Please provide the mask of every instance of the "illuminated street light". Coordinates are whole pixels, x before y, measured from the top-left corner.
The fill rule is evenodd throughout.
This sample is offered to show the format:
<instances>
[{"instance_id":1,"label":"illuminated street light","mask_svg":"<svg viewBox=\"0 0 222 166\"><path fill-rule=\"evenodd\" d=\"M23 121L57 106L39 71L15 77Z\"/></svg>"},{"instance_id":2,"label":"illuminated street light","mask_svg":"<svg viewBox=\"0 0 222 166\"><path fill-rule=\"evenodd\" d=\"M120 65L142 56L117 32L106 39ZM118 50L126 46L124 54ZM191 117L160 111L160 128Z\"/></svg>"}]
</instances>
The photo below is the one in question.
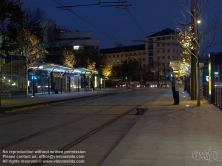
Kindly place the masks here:
<instances>
[{"instance_id":1,"label":"illuminated street light","mask_svg":"<svg viewBox=\"0 0 222 166\"><path fill-rule=\"evenodd\" d=\"M196 70L197 76L197 106L200 106L200 73L199 58L200 58L199 55L200 50L199 41L199 37L198 26L201 22L201 20L197 20L197 27L196 25L197 29L197 32L196 36L197 40L197 45L196 43L197 47L197 50L196 48L197 56L196 54L197 58L197 66L196 64L197 68L197 72Z\"/></svg>"}]
</instances>

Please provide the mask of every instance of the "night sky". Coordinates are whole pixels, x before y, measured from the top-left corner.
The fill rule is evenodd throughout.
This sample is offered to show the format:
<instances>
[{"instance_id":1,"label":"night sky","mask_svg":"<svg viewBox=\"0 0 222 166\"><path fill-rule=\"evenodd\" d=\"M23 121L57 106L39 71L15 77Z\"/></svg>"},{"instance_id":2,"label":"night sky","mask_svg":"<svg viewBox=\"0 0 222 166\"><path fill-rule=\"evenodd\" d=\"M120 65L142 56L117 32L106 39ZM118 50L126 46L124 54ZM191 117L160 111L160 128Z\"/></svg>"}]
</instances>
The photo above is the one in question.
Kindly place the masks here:
<instances>
[{"instance_id":1,"label":"night sky","mask_svg":"<svg viewBox=\"0 0 222 166\"><path fill-rule=\"evenodd\" d=\"M124 9L119 9L115 7L110 7L88 6L71 8L72 11L58 9L57 6L82 5L93 4L97 4L98 0L20 0L24 3L24 7L28 7L32 9L39 8L45 11L47 17L55 21L61 27L65 27L73 31L77 30L82 31L92 31L92 38L100 40L100 48L109 48L114 47L116 43L120 43L125 46L131 45L142 44L141 42L136 42L133 40L143 40L145 37L164 29L169 28L176 29L176 23L178 20L182 20L182 5L185 0L126 0L127 4L132 4L128 8L128 10ZM202 21L204 23L216 16L222 25L221 12L222 0L210 0L211 2L207 8L205 16ZM217 52L222 51L222 45L221 45L211 49L212 51ZM102 2L118 2L118 0L100 0ZM186 0L189 4L191 0Z\"/></svg>"}]
</instances>

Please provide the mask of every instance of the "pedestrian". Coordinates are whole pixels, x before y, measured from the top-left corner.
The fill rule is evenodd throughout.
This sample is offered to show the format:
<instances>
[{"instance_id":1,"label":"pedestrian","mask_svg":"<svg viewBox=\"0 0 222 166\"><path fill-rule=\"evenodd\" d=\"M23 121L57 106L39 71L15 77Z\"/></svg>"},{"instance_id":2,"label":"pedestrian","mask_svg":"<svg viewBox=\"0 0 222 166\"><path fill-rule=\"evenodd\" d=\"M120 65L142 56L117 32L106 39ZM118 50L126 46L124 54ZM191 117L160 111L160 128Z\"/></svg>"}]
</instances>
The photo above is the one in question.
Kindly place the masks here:
<instances>
[{"instance_id":1,"label":"pedestrian","mask_svg":"<svg viewBox=\"0 0 222 166\"><path fill-rule=\"evenodd\" d=\"M91 80L91 85L90 83L92 90L93 92L95 90L93 82Z\"/></svg>"},{"instance_id":2,"label":"pedestrian","mask_svg":"<svg viewBox=\"0 0 222 166\"><path fill-rule=\"evenodd\" d=\"M87 90L88 83L86 77L84 80L84 91L88 91Z\"/></svg>"},{"instance_id":3,"label":"pedestrian","mask_svg":"<svg viewBox=\"0 0 222 166\"><path fill-rule=\"evenodd\" d=\"M58 94L58 90L56 90L56 84L54 82L51 87L51 91L52 90L56 93L54 94Z\"/></svg>"},{"instance_id":4,"label":"pedestrian","mask_svg":"<svg viewBox=\"0 0 222 166\"><path fill-rule=\"evenodd\" d=\"M172 77L172 90L174 102L173 105L179 105L179 87L180 85L178 84L182 84L182 81L178 78L180 77L174 78L176 77Z\"/></svg>"}]
</instances>

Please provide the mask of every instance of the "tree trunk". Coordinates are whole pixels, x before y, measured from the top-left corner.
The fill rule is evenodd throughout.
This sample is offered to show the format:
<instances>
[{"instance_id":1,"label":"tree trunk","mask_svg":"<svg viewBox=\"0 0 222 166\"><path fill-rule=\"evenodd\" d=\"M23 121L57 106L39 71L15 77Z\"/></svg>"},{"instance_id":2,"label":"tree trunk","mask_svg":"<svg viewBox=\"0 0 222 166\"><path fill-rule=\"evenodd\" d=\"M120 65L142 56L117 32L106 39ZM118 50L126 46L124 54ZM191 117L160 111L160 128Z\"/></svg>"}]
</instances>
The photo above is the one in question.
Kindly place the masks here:
<instances>
[{"instance_id":1,"label":"tree trunk","mask_svg":"<svg viewBox=\"0 0 222 166\"><path fill-rule=\"evenodd\" d=\"M28 97L28 70L26 70L26 97Z\"/></svg>"}]
</instances>

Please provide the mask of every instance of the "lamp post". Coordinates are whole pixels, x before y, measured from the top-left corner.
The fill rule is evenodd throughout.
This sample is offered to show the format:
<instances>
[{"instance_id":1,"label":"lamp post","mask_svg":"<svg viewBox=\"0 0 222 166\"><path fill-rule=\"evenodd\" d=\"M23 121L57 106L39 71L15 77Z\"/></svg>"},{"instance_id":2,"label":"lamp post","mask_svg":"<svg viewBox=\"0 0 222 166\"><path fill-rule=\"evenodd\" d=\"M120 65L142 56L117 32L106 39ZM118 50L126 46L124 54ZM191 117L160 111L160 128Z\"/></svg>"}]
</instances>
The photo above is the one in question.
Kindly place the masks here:
<instances>
[{"instance_id":1,"label":"lamp post","mask_svg":"<svg viewBox=\"0 0 222 166\"><path fill-rule=\"evenodd\" d=\"M200 22L202 21L198 20L196 22L197 27L196 25L197 29L197 36L196 34L197 39L196 40L197 44L196 45L198 49L196 49L197 53L197 106L200 106L200 74L199 59L200 61L199 57L200 59L199 54L200 49L199 44L199 37L198 28L198 24L202 23Z\"/></svg>"},{"instance_id":2,"label":"lamp post","mask_svg":"<svg viewBox=\"0 0 222 166\"><path fill-rule=\"evenodd\" d=\"M196 70L197 58L195 57L196 55L196 42L195 40L197 35L196 26L197 26L196 19L196 5L195 0L191 0L191 24L193 37L192 42L193 47L194 45L194 49L192 49L191 54L191 89L190 87L191 100L196 100L196 92L197 94L196 85L197 85L196 82Z\"/></svg>"}]
</instances>

